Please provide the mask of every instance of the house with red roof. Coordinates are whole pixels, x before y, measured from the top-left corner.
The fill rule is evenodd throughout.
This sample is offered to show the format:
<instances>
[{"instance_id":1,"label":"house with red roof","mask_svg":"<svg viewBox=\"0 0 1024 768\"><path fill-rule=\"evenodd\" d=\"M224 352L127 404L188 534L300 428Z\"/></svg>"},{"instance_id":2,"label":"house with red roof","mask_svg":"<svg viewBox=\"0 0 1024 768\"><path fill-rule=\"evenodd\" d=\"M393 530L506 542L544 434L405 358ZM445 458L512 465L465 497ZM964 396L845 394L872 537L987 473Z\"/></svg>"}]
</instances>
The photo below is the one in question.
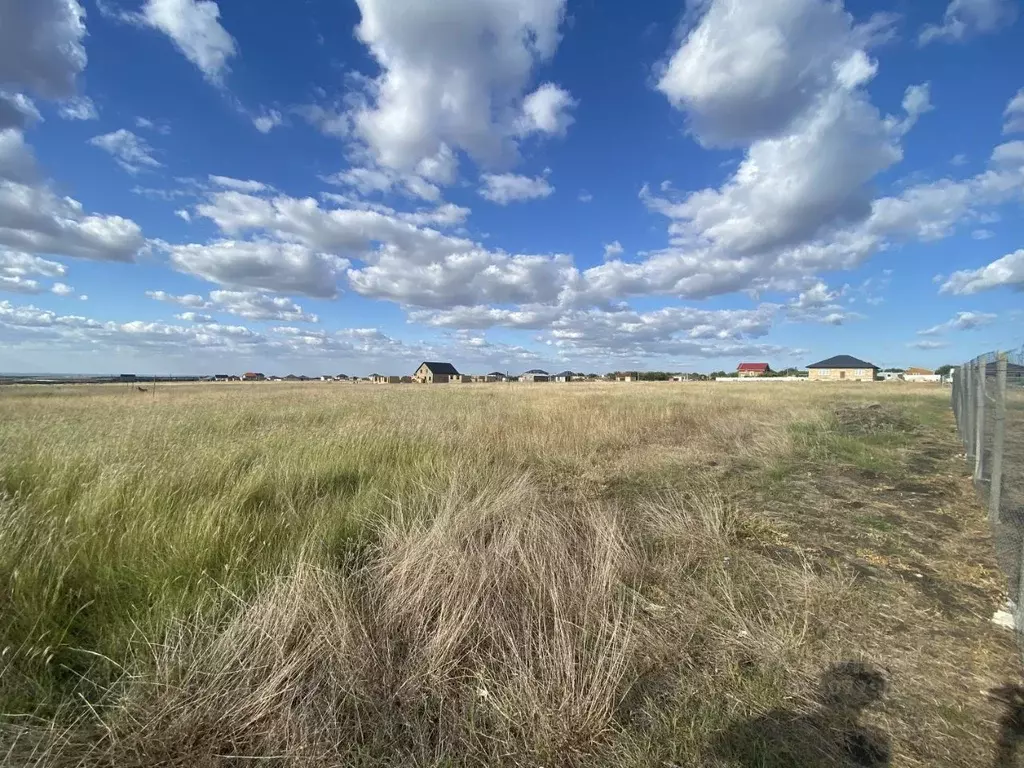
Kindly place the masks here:
<instances>
[{"instance_id":1,"label":"house with red roof","mask_svg":"<svg viewBox=\"0 0 1024 768\"><path fill-rule=\"evenodd\" d=\"M768 363L759 363L743 362L738 365L737 374L740 377L762 377L767 375L772 372Z\"/></svg>"}]
</instances>

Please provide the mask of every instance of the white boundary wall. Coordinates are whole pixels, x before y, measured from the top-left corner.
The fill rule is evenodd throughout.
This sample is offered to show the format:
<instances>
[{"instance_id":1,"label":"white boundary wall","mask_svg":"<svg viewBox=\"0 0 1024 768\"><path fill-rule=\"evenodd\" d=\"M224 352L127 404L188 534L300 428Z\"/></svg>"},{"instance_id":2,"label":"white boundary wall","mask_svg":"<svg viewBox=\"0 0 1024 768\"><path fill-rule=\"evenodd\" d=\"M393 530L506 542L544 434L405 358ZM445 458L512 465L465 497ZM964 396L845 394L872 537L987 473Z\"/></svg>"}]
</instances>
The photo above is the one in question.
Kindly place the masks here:
<instances>
[{"instance_id":1,"label":"white boundary wall","mask_svg":"<svg viewBox=\"0 0 1024 768\"><path fill-rule=\"evenodd\" d=\"M735 383L793 382L804 382L808 381L808 377L785 376L787 377L737 377L715 378L714 382Z\"/></svg>"}]
</instances>

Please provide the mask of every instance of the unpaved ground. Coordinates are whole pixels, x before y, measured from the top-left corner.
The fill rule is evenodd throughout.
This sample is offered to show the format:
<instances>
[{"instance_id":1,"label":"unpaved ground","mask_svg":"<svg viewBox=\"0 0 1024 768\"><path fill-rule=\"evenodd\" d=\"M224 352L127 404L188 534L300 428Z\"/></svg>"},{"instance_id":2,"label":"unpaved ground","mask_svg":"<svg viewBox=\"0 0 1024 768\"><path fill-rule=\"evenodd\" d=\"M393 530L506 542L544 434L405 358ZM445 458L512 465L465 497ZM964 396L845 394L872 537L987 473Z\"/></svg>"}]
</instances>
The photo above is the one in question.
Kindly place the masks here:
<instances>
[{"instance_id":1,"label":"unpaved ground","mask_svg":"<svg viewBox=\"0 0 1024 768\"><path fill-rule=\"evenodd\" d=\"M822 562L838 563L855 573L871 614L851 615L846 622L850 640L859 646L861 655L880 664L889 674L889 691L873 721L892 736L894 765L987 765L999 739L999 718L1004 710L984 692L996 686L1020 680L1012 634L989 621L1006 596L1006 580L996 565L986 513L979 502L949 413L941 399L925 400L910 417L907 404L862 400L834 404L836 432L868 439L878 446L877 456L859 461L821 461L804 455L792 469L785 496L761 494L764 511L792 545Z\"/></svg>"}]
</instances>

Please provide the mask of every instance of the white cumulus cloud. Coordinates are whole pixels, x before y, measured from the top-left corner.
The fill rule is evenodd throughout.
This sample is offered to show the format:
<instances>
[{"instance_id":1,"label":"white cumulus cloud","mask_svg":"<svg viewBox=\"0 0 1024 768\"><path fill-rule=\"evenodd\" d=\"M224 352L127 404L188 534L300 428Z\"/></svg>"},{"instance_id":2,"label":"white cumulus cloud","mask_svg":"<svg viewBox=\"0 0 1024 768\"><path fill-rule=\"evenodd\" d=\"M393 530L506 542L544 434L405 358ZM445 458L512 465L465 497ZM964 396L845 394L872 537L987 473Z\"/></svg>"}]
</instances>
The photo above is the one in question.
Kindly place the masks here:
<instances>
[{"instance_id":1,"label":"white cumulus cloud","mask_svg":"<svg viewBox=\"0 0 1024 768\"><path fill-rule=\"evenodd\" d=\"M956 330L973 330L991 324L996 318L996 314L972 311L966 311L958 313L949 321L918 331L918 335L927 336L933 336Z\"/></svg>"},{"instance_id":2,"label":"white cumulus cloud","mask_svg":"<svg viewBox=\"0 0 1024 768\"><path fill-rule=\"evenodd\" d=\"M153 156L153 150L145 140L128 130L123 128L116 131L94 137L89 140L90 144L107 152L114 158L118 165L131 174L135 174L144 169L152 169L162 167L161 163Z\"/></svg>"},{"instance_id":3,"label":"white cumulus cloud","mask_svg":"<svg viewBox=\"0 0 1024 768\"><path fill-rule=\"evenodd\" d=\"M1024 248L1006 255L980 268L973 270L963 270L955 272L941 286L940 292L962 295L972 294L999 287L1009 287L1019 291L1024 289Z\"/></svg>"},{"instance_id":4,"label":"white cumulus cloud","mask_svg":"<svg viewBox=\"0 0 1024 768\"><path fill-rule=\"evenodd\" d=\"M575 120L569 112L578 104L568 91L552 83L544 83L523 100L522 113L517 125L518 133L525 136L534 133L563 136Z\"/></svg>"},{"instance_id":5,"label":"white cumulus cloud","mask_svg":"<svg viewBox=\"0 0 1024 768\"><path fill-rule=\"evenodd\" d=\"M228 61L237 54L237 46L233 38L220 23L220 10L217 3L212 0L147 0L137 18L137 22L153 28L167 35L186 58L199 69L210 82L220 85L228 68Z\"/></svg>"},{"instance_id":6,"label":"white cumulus cloud","mask_svg":"<svg viewBox=\"0 0 1024 768\"><path fill-rule=\"evenodd\" d=\"M1021 88L1010 101L1004 111L1004 120L1003 133L1006 134L1024 132L1024 88Z\"/></svg>"},{"instance_id":7,"label":"white cumulus cloud","mask_svg":"<svg viewBox=\"0 0 1024 768\"><path fill-rule=\"evenodd\" d=\"M253 126L261 133L266 134L283 123L283 115L277 110L271 109L262 112L252 118Z\"/></svg>"},{"instance_id":8,"label":"white cumulus cloud","mask_svg":"<svg viewBox=\"0 0 1024 768\"><path fill-rule=\"evenodd\" d=\"M339 273L349 264L346 260L316 252L300 244L262 241L217 240L206 244L163 244L162 249L169 255L171 264L175 269L218 284L297 293L322 298L331 298L336 295Z\"/></svg>"},{"instance_id":9,"label":"white cumulus cloud","mask_svg":"<svg viewBox=\"0 0 1024 768\"><path fill-rule=\"evenodd\" d=\"M211 183L217 187L249 193L259 193L271 189L269 186L261 182L253 180L241 180L230 177L210 174L208 178Z\"/></svg>"},{"instance_id":10,"label":"white cumulus cloud","mask_svg":"<svg viewBox=\"0 0 1024 768\"><path fill-rule=\"evenodd\" d=\"M365 102L354 110L351 121L354 130L382 166L411 173L421 161L447 148L466 151L479 162L494 163L516 155L515 136L523 130L519 118L529 116L535 130L564 131L568 101L550 89L533 93L528 112L524 112L527 87L536 66L552 57L560 40L559 27L564 16L565 0L448 0L426 3L396 3L391 0L356 0L362 16L355 32L382 70L368 85Z\"/></svg>"},{"instance_id":11,"label":"white cumulus cloud","mask_svg":"<svg viewBox=\"0 0 1024 768\"><path fill-rule=\"evenodd\" d=\"M509 173L503 174L482 174L481 179L482 185L478 191L481 197L500 205L537 199L546 198L554 192L553 188L544 176L532 177Z\"/></svg>"},{"instance_id":12,"label":"white cumulus cloud","mask_svg":"<svg viewBox=\"0 0 1024 768\"><path fill-rule=\"evenodd\" d=\"M605 244L603 250L605 260L616 258L624 253L624 248L619 241L616 240L611 243Z\"/></svg>"},{"instance_id":13,"label":"white cumulus cloud","mask_svg":"<svg viewBox=\"0 0 1024 768\"><path fill-rule=\"evenodd\" d=\"M92 100L86 96L76 96L63 102L59 111L60 116L65 119L81 121L94 120L99 118L98 110Z\"/></svg>"},{"instance_id":14,"label":"white cumulus cloud","mask_svg":"<svg viewBox=\"0 0 1024 768\"><path fill-rule=\"evenodd\" d=\"M940 349L948 347L950 343L942 341L926 339L909 343L907 346L924 351L928 351Z\"/></svg>"},{"instance_id":15,"label":"white cumulus cloud","mask_svg":"<svg viewBox=\"0 0 1024 768\"><path fill-rule=\"evenodd\" d=\"M931 24L924 27L918 37L919 45L925 45L934 41L957 42L980 34L993 33L1006 26L1013 24L1018 15L1018 0L950 0L940 24Z\"/></svg>"},{"instance_id":16,"label":"white cumulus cloud","mask_svg":"<svg viewBox=\"0 0 1024 768\"><path fill-rule=\"evenodd\" d=\"M0 246L31 254L55 254L102 260L131 261L144 243L139 226L124 217L86 214L80 203L72 198L55 194L47 183L41 179L31 150L24 142L22 133L15 129L0 130Z\"/></svg>"},{"instance_id":17,"label":"white cumulus cloud","mask_svg":"<svg viewBox=\"0 0 1024 768\"><path fill-rule=\"evenodd\" d=\"M85 68L87 59L83 41L86 31L84 22L85 10L77 0L5 0L0 7L0 86L13 85L29 89L46 98L63 99L74 96L76 76Z\"/></svg>"},{"instance_id":18,"label":"white cumulus cloud","mask_svg":"<svg viewBox=\"0 0 1024 768\"><path fill-rule=\"evenodd\" d=\"M146 295L150 298L164 302L172 303L193 309L222 312L252 320L269 320L287 322L302 322L317 323L320 319L314 314L307 313L289 297L271 295L263 291L252 291L214 290L209 293L209 300L197 294L174 295L161 291L147 291ZM195 320L195 316L210 319L209 315L193 312L187 312L175 316L181 319Z\"/></svg>"}]
</instances>

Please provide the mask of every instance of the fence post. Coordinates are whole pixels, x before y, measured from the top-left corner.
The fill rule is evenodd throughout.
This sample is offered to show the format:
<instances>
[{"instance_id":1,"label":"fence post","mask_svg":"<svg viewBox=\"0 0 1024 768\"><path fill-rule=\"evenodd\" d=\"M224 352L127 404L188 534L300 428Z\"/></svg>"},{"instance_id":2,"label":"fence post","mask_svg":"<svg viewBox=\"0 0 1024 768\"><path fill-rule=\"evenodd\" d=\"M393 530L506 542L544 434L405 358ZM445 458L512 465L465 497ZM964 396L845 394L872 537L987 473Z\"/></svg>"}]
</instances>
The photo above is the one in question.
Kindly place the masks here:
<instances>
[{"instance_id":1,"label":"fence post","mask_svg":"<svg viewBox=\"0 0 1024 768\"><path fill-rule=\"evenodd\" d=\"M974 395L974 377L975 367L972 361L964 366L966 376L964 392L965 406L965 449L968 460L974 459L975 418Z\"/></svg>"},{"instance_id":2,"label":"fence post","mask_svg":"<svg viewBox=\"0 0 1024 768\"><path fill-rule=\"evenodd\" d=\"M955 423L958 431L958 436L960 433L961 422L960 393L958 385L958 380L961 374L961 369L958 367L951 370L951 395L952 405L954 412Z\"/></svg>"},{"instance_id":3,"label":"fence post","mask_svg":"<svg viewBox=\"0 0 1024 768\"><path fill-rule=\"evenodd\" d=\"M989 502L989 518L992 523L1000 523L1001 485L1005 436L1006 396L1008 357L1006 353L999 353L997 365L992 458L990 473Z\"/></svg>"},{"instance_id":4,"label":"fence post","mask_svg":"<svg viewBox=\"0 0 1024 768\"><path fill-rule=\"evenodd\" d=\"M966 452L967 441L966 438L967 416L967 405L965 395L965 388L968 382L967 378L967 366L961 364L957 369L955 382L957 390L959 416L958 421L958 428L962 443Z\"/></svg>"},{"instance_id":5,"label":"fence post","mask_svg":"<svg viewBox=\"0 0 1024 768\"><path fill-rule=\"evenodd\" d=\"M984 472L983 462L984 458L986 384L987 366L984 357L979 357L978 362L977 401L977 415L975 447L975 462L974 477L975 481L982 481Z\"/></svg>"},{"instance_id":6,"label":"fence post","mask_svg":"<svg viewBox=\"0 0 1024 768\"><path fill-rule=\"evenodd\" d=\"M1017 593L1014 613L1014 623L1016 631L1018 634L1018 651L1024 651L1024 647L1021 643L1022 639L1021 635L1024 635L1024 622L1021 621L1022 615L1022 610L1021 606L1024 605L1024 578L1022 578L1021 566L1024 564L1024 549L1019 549L1017 555L1018 559L1016 564L1017 570ZM1013 598L1011 595L1011 602Z\"/></svg>"}]
</instances>

